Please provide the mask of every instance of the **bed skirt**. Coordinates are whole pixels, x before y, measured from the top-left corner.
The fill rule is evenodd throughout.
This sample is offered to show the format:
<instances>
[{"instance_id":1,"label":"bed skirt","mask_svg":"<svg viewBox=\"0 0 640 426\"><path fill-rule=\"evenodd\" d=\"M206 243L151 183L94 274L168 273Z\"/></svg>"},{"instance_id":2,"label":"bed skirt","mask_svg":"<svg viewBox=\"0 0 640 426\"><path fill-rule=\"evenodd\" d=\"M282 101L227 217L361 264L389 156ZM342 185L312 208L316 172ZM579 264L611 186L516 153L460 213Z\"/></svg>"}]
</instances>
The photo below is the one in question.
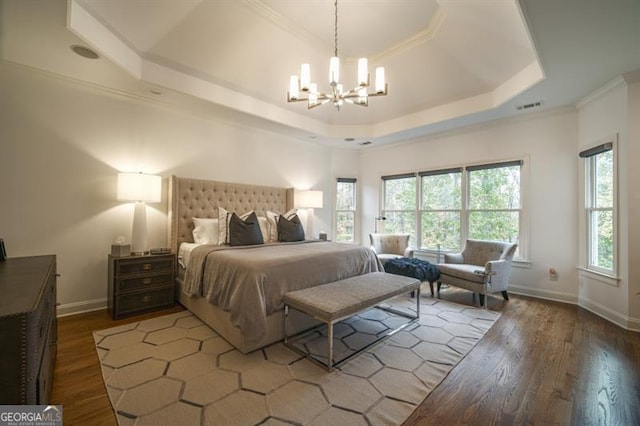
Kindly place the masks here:
<instances>
[{"instance_id":1,"label":"bed skirt","mask_svg":"<svg viewBox=\"0 0 640 426\"><path fill-rule=\"evenodd\" d=\"M267 331L261 339L250 343L238 328L233 325L230 320L230 313L210 303L204 297L192 297L182 292L181 285L179 283L179 302L186 308L193 313L237 349L246 354L284 339L284 310L275 312L267 317ZM289 332L300 332L318 326L320 322L306 315L293 310L289 314Z\"/></svg>"}]
</instances>

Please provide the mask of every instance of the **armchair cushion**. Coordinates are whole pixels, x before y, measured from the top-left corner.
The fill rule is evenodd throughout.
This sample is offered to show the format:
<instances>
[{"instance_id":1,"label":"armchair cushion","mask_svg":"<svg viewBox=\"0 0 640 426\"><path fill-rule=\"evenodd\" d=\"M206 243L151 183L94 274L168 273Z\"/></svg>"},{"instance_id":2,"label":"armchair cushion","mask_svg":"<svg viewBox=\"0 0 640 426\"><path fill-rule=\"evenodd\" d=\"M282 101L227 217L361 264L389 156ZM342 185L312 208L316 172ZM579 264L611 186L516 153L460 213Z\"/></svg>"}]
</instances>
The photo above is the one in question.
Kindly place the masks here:
<instances>
[{"instance_id":1,"label":"armchair cushion","mask_svg":"<svg viewBox=\"0 0 640 426\"><path fill-rule=\"evenodd\" d=\"M467 240L463 252L454 254L446 254L444 263L438 264L441 273L440 282L464 288L483 295L495 292L502 291L505 299L508 282L511 262L518 244L501 242L474 240Z\"/></svg>"},{"instance_id":2,"label":"armchair cushion","mask_svg":"<svg viewBox=\"0 0 640 426\"><path fill-rule=\"evenodd\" d=\"M413 249L409 247L410 234L370 234L370 239L371 247L383 264L390 259L405 257L412 258L414 253Z\"/></svg>"}]
</instances>

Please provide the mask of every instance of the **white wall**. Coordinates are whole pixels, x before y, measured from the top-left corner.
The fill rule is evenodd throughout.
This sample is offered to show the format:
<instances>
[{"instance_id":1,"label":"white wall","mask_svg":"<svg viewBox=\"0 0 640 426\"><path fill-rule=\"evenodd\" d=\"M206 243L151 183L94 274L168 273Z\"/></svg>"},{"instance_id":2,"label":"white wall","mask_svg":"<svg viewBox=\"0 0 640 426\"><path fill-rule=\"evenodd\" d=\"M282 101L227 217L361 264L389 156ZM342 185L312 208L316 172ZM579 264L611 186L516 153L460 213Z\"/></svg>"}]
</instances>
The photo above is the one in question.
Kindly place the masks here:
<instances>
[{"instance_id":1,"label":"white wall","mask_svg":"<svg viewBox=\"0 0 640 426\"><path fill-rule=\"evenodd\" d=\"M364 151L361 160L361 188L363 196L363 221L362 238L373 231L375 218L379 207L382 175L442 168L478 163L517 159L525 159L525 166L522 178L526 197L524 201L528 217L530 235L528 246L522 248L531 264L512 269L510 289L514 292L573 303L577 302L577 254L576 250L577 230L577 110L571 109L501 121L409 143L403 145ZM548 271L551 266L558 271L558 281L549 280Z\"/></svg>"},{"instance_id":2,"label":"white wall","mask_svg":"<svg viewBox=\"0 0 640 426\"><path fill-rule=\"evenodd\" d=\"M72 312L106 306L107 288L107 257L111 244L119 234L130 238L133 206L116 201L116 175L118 171L140 171L160 174L165 177L173 175L285 187L324 189L332 188L330 149L310 143L207 118L182 113L174 108L110 93L10 64L0 62L0 237L4 238L9 257L57 253L60 277L58 287L59 313ZM148 206L149 244L153 247L166 245L166 194L162 203ZM331 209L325 202L325 208L314 210L316 230L330 223Z\"/></svg>"},{"instance_id":3,"label":"white wall","mask_svg":"<svg viewBox=\"0 0 640 426\"><path fill-rule=\"evenodd\" d=\"M618 280L606 279L584 271L579 274L579 300L580 305L624 327L640 331L640 279L640 224L637 219L640 215L640 171L637 166L637 160L640 155L640 86L638 82L640 75L637 71L629 81L621 76L592 96L581 105L579 111L579 141L580 149L588 148L617 135L618 231ZM584 259L586 251L586 241L582 233L579 240L579 252Z\"/></svg>"},{"instance_id":4,"label":"white wall","mask_svg":"<svg viewBox=\"0 0 640 426\"><path fill-rule=\"evenodd\" d=\"M627 168L628 190L628 261L629 267L628 271L629 285L629 315L632 328L640 331L640 219L640 172L640 167L636 164L640 156L640 72L636 72L634 81L629 85L628 100L628 156L627 161L629 165Z\"/></svg>"},{"instance_id":5,"label":"white wall","mask_svg":"<svg viewBox=\"0 0 640 426\"><path fill-rule=\"evenodd\" d=\"M621 323L628 313L628 264L626 255L628 243L627 196L627 163L625 159L628 157L627 106L627 87L621 77L616 84L603 92L593 96L592 99L581 105L579 111L579 150L587 149L617 137L617 147L618 219L618 272L619 280L611 280L583 271L579 275L579 297L581 305L603 316L615 318L616 322ZM580 233L578 244L581 265L586 265L586 245L585 231ZM584 194L584 185L581 172L580 177L580 194ZM584 218L581 217L581 229L585 230ZM579 207L584 206L583 196L581 196Z\"/></svg>"}]
</instances>

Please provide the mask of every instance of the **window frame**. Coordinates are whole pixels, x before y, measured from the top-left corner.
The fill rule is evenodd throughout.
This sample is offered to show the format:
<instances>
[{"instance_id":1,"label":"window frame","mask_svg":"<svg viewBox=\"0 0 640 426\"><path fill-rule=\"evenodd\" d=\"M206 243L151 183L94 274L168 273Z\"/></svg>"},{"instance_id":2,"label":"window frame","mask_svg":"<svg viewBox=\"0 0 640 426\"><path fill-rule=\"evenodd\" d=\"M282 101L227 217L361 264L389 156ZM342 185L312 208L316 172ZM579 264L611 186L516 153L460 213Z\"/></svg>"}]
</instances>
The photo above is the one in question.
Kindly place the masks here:
<instances>
[{"instance_id":1,"label":"window frame","mask_svg":"<svg viewBox=\"0 0 640 426\"><path fill-rule=\"evenodd\" d=\"M418 234L416 232L419 228L418 208L420 200L419 197L419 180L416 172L411 173L407 173L392 175L382 176L382 197L381 216L385 222L393 215L400 214L414 214L412 229L407 230L403 229L399 232L412 234L411 235L410 241L415 242ZM387 186L386 183L388 181L404 179L408 179L410 178L415 179L415 185L416 191L414 203L416 208L412 209L401 209L403 210L395 209L386 209Z\"/></svg>"},{"instance_id":2,"label":"window frame","mask_svg":"<svg viewBox=\"0 0 640 426\"><path fill-rule=\"evenodd\" d=\"M519 244L514 257L521 258L521 250L520 243L523 226L523 186L522 182L523 168L524 164L523 160L515 160L509 161L466 166L465 169L465 180L463 180L463 192L466 196L466 200L463 205L465 219L463 219L464 232L465 238L461 241L464 241L470 237L471 214L474 212L518 212L518 232L515 243ZM503 208L497 209L483 209L471 208L471 181L470 174L475 171L510 167L519 166L519 207L510 209Z\"/></svg>"},{"instance_id":3,"label":"window frame","mask_svg":"<svg viewBox=\"0 0 640 426\"><path fill-rule=\"evenodd\" d=\"M381 215L397 211L385 210L386 202L386 189L385 180L416 176L416 221L413 233L414 237L411 242L419 250L428 251L437 250L437 247L423 247L422 238L422 213L439 210L422 209L423 196L422 177L428 175L446 173L461 169L461 175L460 182L461 186L460 235L460 250L450 250L442 249L442 252L452 252L461 250L465 242L469 237L469 215L471 211L482 211L477 209L470 209L469 186L469 171L487 168L507 167L516 165L520 165L519 209L506 209L510 211L519 211L517 240L518 248L514 261L527 262L528 250L528 219L527 205L528 189L527 182L528 158L523 157L514 159L461 165L454 167L428 170L419 172L385 176L381 176ZM490 211L501 211L505 209L489 210ZM397 210L403 213L410 210ZM446 209L444 211L459 211Z\"/></svg>"},{"instance_id":4,"label":"window frame","mask_svg":"<svg viewBox=\"0 0 640 426\"><path fill-rule=\"evenodd\" d=\"M333 239L335 241L339 241L338 236L339 221L338 218L341 213L351 213L353 220L353 226L352 241L345 242L347 243L356 244L358 240L357 237L357 229L358 193L357 178L351 178L337 177L335 183L335 188L334 186L335 193L334 202L335 200L334 218L335 228L334 226ZM339 209L337 185L341 183L349 183L353 184L353 209L346 210L344 209Z\"/></svg>"},{"instance_id":5,"label":"window frame","mask_svg":"<svg viewBox=\"0 0 640 426\"><path fill-rule=\"evenodd\" d=\"M579 156L583 159L584 199L584 234L585 240L583 268L587 271L616 279L618 272L618 248L619 238L617 217L618 213L617 149L616 138L611 138L614 139L580 152ZM612 218L612 269L607 269L593 263L594 255L594 239L598 237L593 235L594 229L593 217L596 212L611 212ZM597 177L594 170L597 156L607 152L612 152L612 195L611 193L612 203L611 207L604 207L596 206L597 192Z\"/></svg>"},{"instance_id":6,"label":"window frame","mask_svg":"<svg viewBox=\"0 0 640 426\"><path fill-rule=\"evenodd\" d=\"M465 192L465 187L464 182L465 178L464 167L455 167L453 168L441 169L417 172L420 178L418 187L419 189L419 196L418 215L417 219L418 223L417 228L419 232L419 245L421 250L449 251L439 244L435 247L426 247L423 242L423 216L427 213L458 213L460 221L458 225L460 229L458 247L465 239L463 238L464 232L463 224L465 220L464 206ZM428 209L424 208L424 178L428 177L449 174L460 173L460 193L459 208L439 209Z\"/></svg>"}]
</instances>

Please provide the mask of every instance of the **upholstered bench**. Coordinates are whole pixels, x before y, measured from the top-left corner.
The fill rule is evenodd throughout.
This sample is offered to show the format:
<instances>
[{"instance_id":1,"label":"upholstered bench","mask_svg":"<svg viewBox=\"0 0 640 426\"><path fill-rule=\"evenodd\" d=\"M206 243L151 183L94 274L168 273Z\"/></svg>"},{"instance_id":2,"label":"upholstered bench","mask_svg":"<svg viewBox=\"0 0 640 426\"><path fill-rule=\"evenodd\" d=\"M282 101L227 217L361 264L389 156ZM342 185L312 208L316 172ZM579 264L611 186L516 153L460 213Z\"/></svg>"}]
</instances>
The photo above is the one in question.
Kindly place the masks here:
<instances>
[{"instance_id":1,"label":"upholstered bench","mask_svg":"<svg viewBox=\"0 0 640 426\"><path fill-rule=\"evenodd\" d=\"M397 275L400 275L415 278L423 282L429 282L431 296L434 297L434 290L433 283L437 281L440 277L440 271L437 266L421 259L402 257L401 258L391 259L387 261L384 265L385 272Z\"/></svg>"},{"instance_id":2,"label":"upholstered bench","mask_svg":"<svg viewBox=\"0 0 640 426\"><path fill-rule=\"evenodd\" d=\"M395 296L417 290L418 294L416 301L416 315L411 315L406 312L385 308L394 313L416 320L419 316L419 292L421 283L418 279L379 272L374 272L337 281L326 284L286 293L284 297L285 310L284 321L284 344L300 353L298 348L289 344L289 337L287 331L287 320L289 308L293 308L309 315L327 324L328 361L325 365L330 373L333 367L344 360L334 364L333 359L333 328L334 324L358 313L376 306L380 303Z\"/></svg>"}]
</instances>

